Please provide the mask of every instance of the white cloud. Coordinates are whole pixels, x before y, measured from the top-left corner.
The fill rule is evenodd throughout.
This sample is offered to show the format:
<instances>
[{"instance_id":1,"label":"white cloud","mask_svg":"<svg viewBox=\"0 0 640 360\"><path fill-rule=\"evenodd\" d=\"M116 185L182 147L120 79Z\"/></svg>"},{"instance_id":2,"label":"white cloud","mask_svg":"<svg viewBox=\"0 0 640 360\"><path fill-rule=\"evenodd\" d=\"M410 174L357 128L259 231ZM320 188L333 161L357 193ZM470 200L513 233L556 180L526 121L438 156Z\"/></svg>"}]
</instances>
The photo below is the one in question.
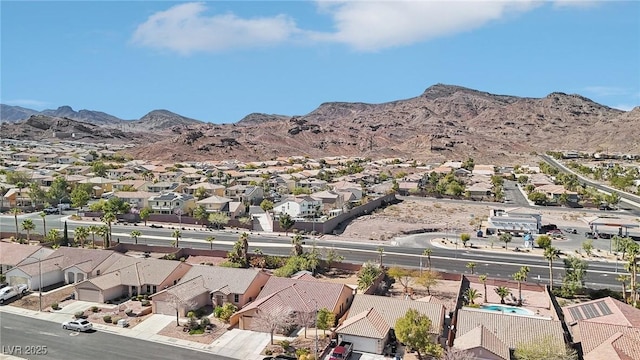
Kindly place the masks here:
<instances>
[{"instance_id":1,"label":"white cloud","mask_svg":"<svg viewBox=\"0 0 640 360\"><path fill-rule=\"evenodd\" d=\"M317 2L319 9L333 17L336 31L332 33L317 33L313 37L318 40L341 42L361 51L374 51L391 47L407 45L431 39L474 29L511 14L523 12L531 9L540 3L532 1L455 1L343 1L328 3L324 1Z\"/></svg>"},{"instance_id":2,"label":"white cloud","mask_svg":"<svg viewBox=\"0 0 640 360\"><path fill-rule=\"evenodd\" d=\"M567 8L572 7L585 8L589 8L597 6L603 0L553 0L553 6L557 8Z\"/></svg>"},{"instance_id":3,"label":"white cloud","mask_svg":"<svg viewBox=\"0 0 640 360\"><path fill-rule=\"evenodd\" d=\"M15 99L13 100L2 100L2 103L9 105L25 107L38 108L43 108L50 104L50 102L43 101L32 99Z\"/></svg>"},{"instance_id":4,"label":"white cloud","mask_svg":"<svg viewBox=\"0 0 640 360\"><path fill-rule=\"evenodd\" d=\"M153 48L171 50L185 55L200 51L221 51L229 49L247 48L277 44L290 39L294 33L298 32L294 21L286 15L247 19L240 18L231 13L206 16L204 13L207 9L203 3L186 3L174 6L165 11L158 12L152 15L143 23L136 28L132 38L133 43Z\"/></svg>"},{"instance_id":5,"label":"white cloud","mask_svg":"<svg viewBox=\"0 0 640 360\"><path fill-rule=\"evenodd\" d=\"M194 52L205 51L213 52L233 49L275 45L296 40L304 44L312 44L316 42L341 43L359 51L377 51L388 48L411 45L432 39L479 28L491 22L526 12L536 7L552 3L554 7L576 6L594 2L583 0L550 0L546 2L533 0L507 0L497 1L475 0L415 0L381 1L359 0L315 0L319 15L329 16L333 21L333 31L310 31L299 28L290 16L282 14L268 17L252 18L242 18L232 13L207 15L208 7L203 3L184 3L153 14L135 29L132 39L133 44L154 48L174 51L187 55Z\"/></svg>"}]
</instances>

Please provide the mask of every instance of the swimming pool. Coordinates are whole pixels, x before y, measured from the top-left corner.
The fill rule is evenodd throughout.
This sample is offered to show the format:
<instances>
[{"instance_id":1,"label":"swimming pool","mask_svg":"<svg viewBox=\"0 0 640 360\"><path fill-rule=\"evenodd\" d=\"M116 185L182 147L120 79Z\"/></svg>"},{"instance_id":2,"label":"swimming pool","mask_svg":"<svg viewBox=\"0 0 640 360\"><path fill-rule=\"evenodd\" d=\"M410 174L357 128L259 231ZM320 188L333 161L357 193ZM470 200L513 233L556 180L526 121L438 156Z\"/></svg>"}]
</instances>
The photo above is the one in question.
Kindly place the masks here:
<instances>
[{"instance_id":1,"label":"swimming pool","mask_svg":"<svg viewBox=\"0 0 640 360\"><path fill-rule=\"evenodd\" d=\"M536 314L529 310L523 308L505 305L495 304L489 305L483 305L479 308L483 310L490 311L501 312L507 314L528 315L530 316Z\"/></svg>"}]
</instances>

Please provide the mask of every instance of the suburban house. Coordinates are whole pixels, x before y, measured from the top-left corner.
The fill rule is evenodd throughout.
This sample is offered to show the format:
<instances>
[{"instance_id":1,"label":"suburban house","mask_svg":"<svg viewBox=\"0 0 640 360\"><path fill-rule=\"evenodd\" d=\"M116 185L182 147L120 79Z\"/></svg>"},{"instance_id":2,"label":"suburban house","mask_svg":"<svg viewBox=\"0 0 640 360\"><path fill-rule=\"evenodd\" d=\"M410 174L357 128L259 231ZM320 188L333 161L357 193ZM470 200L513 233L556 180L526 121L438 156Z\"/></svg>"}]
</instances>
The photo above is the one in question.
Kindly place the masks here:
<instances>
[{"instance_id":1,"label":"suburban house","mask_svg":"<svg viewBox=\"0 0 640 360\"><path fill-rule=\"evenodd\" d=\"M196 205L195 198L191 195L173 192L167 192L169 193L164 193L150 197L147 202L153 213L166 214L172 214L179 209L185 214L189 213Z\"/></svg>"},{"instance_id":2,"label":"suburban house","mask_svg":"<svg viewBox=\"0 0 640 360\"><path fill-rule=\"evenodd\" d=\"M161 181L156 183L149 183L147 186L147 191L157 193L168 192L181 192L185 186L177 182L169 182Z\"/></svg>"},{"instance_id":3,"label":"suburban house","mask_svg":"<svg viewBox=\"0 0 640 360\"><path fill-rule=\"evenodd\" d=\"M283 309L298 314L308 315L318 309L326 308L335 314L338 319L347 311L353 299L353 289L343 284L324 282L316 279L311 276L305 276L301 278L284 278L271 276L267 281L256 300L245 306L232 317L232 321L239 321L239 329L265 331L252 321L254 317L260 317L263 312L277 311Z\"/></svg>"},{"instance_id":4,"label":"suburban house","mask_svg":"<svg viewBox=\"0 0 640 360\"><path fill-rule=\"evenodd\" d=\"M313 216L319 209L322 209L322 200L316 199L310 196L306 195L304 196L299 196L287 199L279 203L274 205L273 211L277 214L287 214L294 218Z\"/></svg>"},{"instance_id":5,"label":"suburban house","mask_svg":"<svg viewBox=\"0 0 640 360\"><path fill-rule=\"evenodd\" d=\"M31 290L40 288L40 272L42 272L42 286L47 287L52 285L61 283L68 284L78 283L84 280L100 275L100 273L105 271L114 263L123 256L112 251L66 247L61 247L51 253L38 264L38 261L32 258L27 259L7 272L7 278L9 283L13 285L18 284L28 284Z\"/></svg>"},{"instance_id":6,"label":"suburban house","mask_svg":"<svg viewBox=\"0 0 640 360\"><path fill-rule=\"evenodd\" d=\"M179 304L178 309L180 316L184 316L188 311L200 308L208 305L221 306L227 303L234 304L237 308L241 308L256 298L271 275L261 270L220 267L204 265L194 265L176 285L160 291L152 296L153 313L172 315L176 314L176 305Z\"/></svg>"},{"instance_id":7,"label":"suburban house","mask_svg":"<svg viewBox=\"0 0 640 360\"><path fill-rule=\"evenodd\" d=\"M445 316L445 308L443 304L371 295L361 294L355 294L347 319L335 330L339 341L345 341L352 342L355 350L369 353L382 354L388 341L390 330L394 328L397 320L405 315L409 309L413 309L429 317L432 324L430 331L436 340L442 333Z\"/></svg>"},{"instance_id":8,"label":"suburban house","mask_svg":"<svg viewBox=\"0 0 640 360\"><path fill-rule=\"evenodd\" d=\"M187 273L191 266L183 262L150 258L136 258L123 256L114 263L101 275L79 283L75 287L76 299L84 301L103 302L124 296L135 296L141 294L151 294L174 285Z\"/></svg>"},{"instance_id":9,"label":"suburban house","mask_svg":"<svg viewBox=\"0 0 640 360\"><path fill-rule=\"evenodd\" d=\"M551 184L547 185L537 186L534 191L542 193L546 195L548 199L552 201L559 202L562 196L566 197L567 202L578 202L578 193L576 192L565 189L563 185L556 185Z\"/></svg>"},{"instance_id":10,"label":"suburban house","mask_svg":"<svg viewBox=\"0 0 640 360\"><path fill-rule=\"evenodd\" d=\"M263 187L255 186L233 185L235 186L228 187L225 191L225 196L229 197L234 201L246 203L253 205L258 205L264 198L264 192L262 188Z\"/></svg>"},{"instance_id":11,"label":"suburban house","mask_svg":"<svg viewBox=\"0 0 640 360\"><path fill-rule=\"evenodd\" d=\"M148 207L148 200L157 194L145 191L116 191L113 196L121 199L130 205L132 209L140 209Z\"/></svg>"},{"instance_id":12,"label":"suburban house","mask_svg":"<svg viewBox=\"0 0 640 360\"><path fill-rule=\"evenodd\" d=\"M640 310L613 298L608 297L571 305L562 308L564 319L573 338L573 342L579 344L584 360L597 360L601 359L616 360L640 359Z\"/></svg>"},{"instance_id":13,"label":"suburban house","mask_svg":"<svg viewBox=\"0 0 640 360\"><path fill-rule=\"evenodd\" d=\"M321 200L323 205L322 205L321 211L335 209L337 208L340 209L344 206L344 194L336 192L329 190L318 192L311 194L311 197L315 199Z\"/></svg>"},{"instance_id":14,"label":"suburban house","mask_svg":"<svg viewBox=\"0 0 640 360\"><path fill-rule=\"evenodd\" d=\"M474 355L478 360L511 360L510 352L522 343L538 343L543 339L548 338L551 346L565 347L565 337L561 322L553 319L533 316L518 316L496 312L489 312L477 309L465 308L458 310L456 328L451 331L455 333L453 347L458 349L467 351Z\"/></svg>"},{"instance_id":15,"label":"suburban house","mask_svg":"<svg viewBox=\"0 0 640 360\"><path fill-rule=\"evenodd\" d=\"M221 197L224 196L225 188L224 186L207 182L203 182L201 183L197 183L190 186L184 189L184 192L191 195L195 195L196 191L201 188L204 189L205 194L208 196L216 195Z\"/></svg>"},{"instance_id":16,"label":"suburban house","mask_svg":"<svg viewBox=\"0 0 640 360\"><path fill-rule=\"evenodd\" d=\"M55 251L54 250L40 246L27 245L11 242L0 241L0 274L4 274L11 269L19 264L26 264L32 262L36 262L40 259L44 259Z\"/></svg>"},{"instance_id":17,"label":"suburban house","mask_svg":"<svg viewBox=\"0 0 640 360\"><path fill-rule=\"evenodd\" d=\"M118 191L146 191L147 187L147 181L141 179L137 179L133 180L129 179L127 180L123 180L113 184L113 190L117 192Z\"/></svg>"},{"instance_id":18,"label":"suburban house","mask_svg":"<svg viewBox=\"0 0 640 360\"><path fill-rule=\"evenodd\" d=\"M196 202L197 206L201 206L205 208L207 212L211 213L216 212L229 213L229 204L232 200L228 198L215 195L211 196Z\"/></svg>"}]
</instances>

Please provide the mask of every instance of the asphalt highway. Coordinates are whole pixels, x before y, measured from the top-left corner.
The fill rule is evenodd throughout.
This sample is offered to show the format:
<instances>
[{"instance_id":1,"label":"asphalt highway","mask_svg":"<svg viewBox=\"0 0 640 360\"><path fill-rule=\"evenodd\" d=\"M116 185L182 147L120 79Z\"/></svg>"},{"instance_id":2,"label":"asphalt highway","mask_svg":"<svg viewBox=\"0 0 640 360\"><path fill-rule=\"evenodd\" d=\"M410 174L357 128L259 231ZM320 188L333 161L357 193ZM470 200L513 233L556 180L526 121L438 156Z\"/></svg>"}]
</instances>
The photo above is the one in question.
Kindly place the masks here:
<instances>
[{"instance_id":1,"label":"asphalt highway","mask_svg":"<svg viewBox=\"0 0 640 360\"><path fill-rule=\"evenodd\" d=\"M224 357L189 349L149 342L143 340L96 331L89 333L77 333L62 329L60 324L7 313L0 313L0 358L4 355L12 355L20 358L33 359L61 360L80 359L107 360L117 359L121 360L154 359L165 360L184 359L192 360L202 359L231 360L231 358Z\"/></svg>"}]
</instances>

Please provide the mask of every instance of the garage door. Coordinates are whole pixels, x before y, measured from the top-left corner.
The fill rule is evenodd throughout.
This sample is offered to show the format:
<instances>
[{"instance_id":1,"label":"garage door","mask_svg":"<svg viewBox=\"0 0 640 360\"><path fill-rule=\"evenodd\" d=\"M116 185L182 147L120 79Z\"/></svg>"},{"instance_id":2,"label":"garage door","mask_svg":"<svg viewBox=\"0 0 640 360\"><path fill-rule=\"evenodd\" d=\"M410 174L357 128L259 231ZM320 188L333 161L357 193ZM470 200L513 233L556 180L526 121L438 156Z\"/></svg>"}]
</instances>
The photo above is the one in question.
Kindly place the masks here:
<instances>
[{"instance_id":1,"label":"garage door","mask_svg":"<svg viewBox=\"0 0 640 360\"><path fill-rule=\"evenodd\" d=\"M342 341L345 341L353 343L355 351L359 351L369 353L378 353L378 348L377 346L378 340L376 339L369 338L350 335L342 335Z\"/></svg>"},{"instance_id":2,"label":"garage door","mask_svg":"<svg viewBox=\"0 0 640 360\"><path fill-rule=\"evenodd\" d=\"M160 314L171 315L175 315L176 313L175 309L170 302L164 301L154 301L155 305L155 313Z\"/></svg>"},{"instance_id":3,"label":"garage door","mask_svg":"<svg viewBox=\"0 0 640 360\"><path fill-rule=\"evenodd\" d=\"M78 295L78 300L92 302L100 302L100 293L98 290L84 289L77 289Z\"/></svg>"}]
</instances>

